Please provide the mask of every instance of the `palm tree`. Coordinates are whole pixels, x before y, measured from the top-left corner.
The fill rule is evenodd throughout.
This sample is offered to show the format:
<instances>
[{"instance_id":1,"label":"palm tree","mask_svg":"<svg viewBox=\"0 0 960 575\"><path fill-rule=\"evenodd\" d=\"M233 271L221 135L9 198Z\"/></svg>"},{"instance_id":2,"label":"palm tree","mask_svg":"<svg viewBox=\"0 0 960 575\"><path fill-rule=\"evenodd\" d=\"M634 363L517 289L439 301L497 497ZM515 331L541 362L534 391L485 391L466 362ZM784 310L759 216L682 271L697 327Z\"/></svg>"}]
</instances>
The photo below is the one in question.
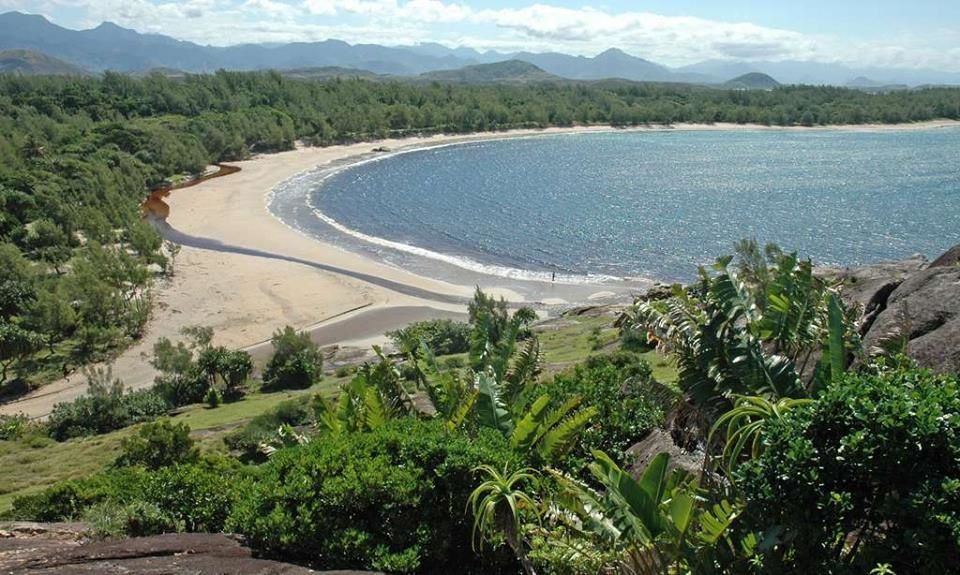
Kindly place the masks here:
<instances>
[{"instance_id":1,"label":"palm tree","mask_svg":"<svg viewBox=\"0 0 960 575\"><path fill-rule=\"evenodd\" d=\"M475 469L487 478L471 493L467 504L474 517L473 531L475 540L484 541L494 541L500 533L520 562L527 575L535 575L535 570L528 556L522 534L522 521L526 513L539 517L537 503L520 487L524 484L536 485L538 479L536 471L528 468L517 470L510 472L506 466L502 472L489 465L483 465Z\"/></svg>"}]
</instances>

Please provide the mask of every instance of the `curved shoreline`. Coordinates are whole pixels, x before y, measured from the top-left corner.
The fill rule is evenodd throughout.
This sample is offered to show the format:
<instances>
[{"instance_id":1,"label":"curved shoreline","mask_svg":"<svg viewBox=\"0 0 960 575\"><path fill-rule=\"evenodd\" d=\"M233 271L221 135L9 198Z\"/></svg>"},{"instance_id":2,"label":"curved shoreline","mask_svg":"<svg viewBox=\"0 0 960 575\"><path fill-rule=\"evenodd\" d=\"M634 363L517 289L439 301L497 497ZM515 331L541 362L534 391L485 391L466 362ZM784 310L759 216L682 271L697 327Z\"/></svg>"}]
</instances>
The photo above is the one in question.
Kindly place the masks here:
<instances>
[{"instance_id":1,"label":"curved shoreline","mask_svg":"<svg viewBox=\"0 0 960 575\"><path fill-rule=\"evenodd\" d=\"M267 211L266 196L277 186L296 175L369 155L376 147L407 148L458 142L563 133L620 131L610 127L583 127L386 140L320 148L301 148L233 163L242 169L228 177L212 178L171 194L169 224L183 234L270 254L282 254L280 259L233 251L216 251L185 245L176 260L176 277L159 282L154 291L155 305L145 336L113 360L113 373L133 389L149 387L156 373L148 361L154 343L161 337L180 339L179 329L189 325L208 325L215 330L215 343L233 348L258 347L283 325L321 331L323 341L343 341L353 335L364 337L385 332L417 318L463 312L463 303L452 303L455 298L470 298L474 288L423 277L314 239L288 227ZM0 405L0 413L23 412L36 418L48 414L56 402L73 400L86 390L83 375L78 372L13 403ZM633 128L654 131L687 130L838 130L887 131L960 127L956 120L916 124L798 128L728 125ZM364 280L370 277L420 290L403 293ZM416 297L442 293L441 301ZM495 292L517 301L518 294L502 291ZM386 313L386 308L403 308L405 313ZM544 304L559 303L544 297ZM326 266L306 265L298 260Z\"/></svg>"},{"instance_id":2,"label":"curved shoreline","mask_svg":"<svg viewBox=\"0 0 960 575\"><path fill-rule=\"evenodd\" d=\"M770 126L750 124L687 124L626 127L596 126L491 132L464 135L434 136L429 138L397 141L406 144L394 149L386 150L378 148L372 152L348 157L295 174L280 184L265 196L265 207L269 213L295 231L321 243L332 243L326 232L320 232L309 223L304 226L302 214L299 221L279 212L278 208L289 208L294 201L302 200L311 210L313 218L320 221L334 236L347 239L344 246L337 240L336 246L364 258L380 262L375 252L380 248L417 259L433 261L438 269L453 268L502 281L533 285L550 285L555 279L557 284L591 286L598 290L612 284L623 291L635 283L653 283L657 278L616 277L599 274L574 274L564 273L551 277L551 272L489 263L467 256L460 256L439 251L423 245L407 243L372 235L342 223L324 212L313 201L314 193L328 185L327 181L346 171L411 153L485 142L592 133L696 131L825 132L898 132L960 127L960 122L949 119L909 124L877 124L814 126ZM283 206L278 206L278 190L287 186L296 188ZM417 272L426 277L443 278L456 274L440 273L435 274Z\"/></svg>"}]
</instances>

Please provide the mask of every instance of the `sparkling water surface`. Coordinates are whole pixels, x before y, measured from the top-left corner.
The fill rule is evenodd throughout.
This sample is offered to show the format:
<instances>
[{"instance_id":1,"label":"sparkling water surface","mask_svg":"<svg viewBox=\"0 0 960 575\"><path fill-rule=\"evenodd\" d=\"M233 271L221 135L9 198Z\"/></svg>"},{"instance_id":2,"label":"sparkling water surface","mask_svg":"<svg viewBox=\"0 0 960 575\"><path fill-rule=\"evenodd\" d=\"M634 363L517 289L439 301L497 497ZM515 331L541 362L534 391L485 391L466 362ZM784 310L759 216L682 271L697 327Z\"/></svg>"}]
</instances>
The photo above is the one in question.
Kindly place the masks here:
<instances>
[{"instance_id":1,"label":"sparkling water surface","mask_svg":"<svg viewBox=\"0 0 960 575\"><path fill-rule=\"evenodd\" d=\"M588 133L493 140L443 146L386 156L331 173L320 172L297 182L296 188L312 210L310 223L301 214L300 225L319 237L426 274L452 279L459 270L519 280L545 280L555 273L563 281L592 283L641 277L667 281L690 280L698 266L730 251L739 238L754 238L811 256L816 263L849 265L902 258L919 252L931 258L960 241L960 129L943 129L891 131L683 131Z\"/></svg>"}]
</instances>

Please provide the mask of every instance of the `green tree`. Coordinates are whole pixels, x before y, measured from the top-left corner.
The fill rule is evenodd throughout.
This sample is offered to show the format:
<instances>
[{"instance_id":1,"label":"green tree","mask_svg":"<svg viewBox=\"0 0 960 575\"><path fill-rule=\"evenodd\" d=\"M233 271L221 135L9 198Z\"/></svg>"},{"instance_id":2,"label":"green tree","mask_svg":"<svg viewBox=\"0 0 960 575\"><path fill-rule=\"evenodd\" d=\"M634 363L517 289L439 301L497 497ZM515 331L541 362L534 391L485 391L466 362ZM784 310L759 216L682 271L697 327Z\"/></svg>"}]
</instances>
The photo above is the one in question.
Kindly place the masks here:
<instances>
[{"instance_id":1,"label":"green tree","mask_svg":"<svg viewBox=\"0 0 960 575\"><path fill-rule=\"evenodd\" d=\"M263 373L263 389L267 391L274 391L284 389L304 389L310 387L322 377L323 356L318 347L310 338L309 334L303 332L298 333L290 325L274 334L271 340L274 352Z\"/></svg>"},{"instance_id":2,"label":"green tree","mask_svg":"<svg viewBox=\"0 0 960 575\"><path fill-rule=\"evenodd\" d=\"M199 451L190 435L190 427L185 423L173 423L168 418L145 424L138 429L137 434L121 439L121 453L116 463L120 466L141 466L151 470L183 463L195 463L199 457Z\"/></svg>"}]
</instances>

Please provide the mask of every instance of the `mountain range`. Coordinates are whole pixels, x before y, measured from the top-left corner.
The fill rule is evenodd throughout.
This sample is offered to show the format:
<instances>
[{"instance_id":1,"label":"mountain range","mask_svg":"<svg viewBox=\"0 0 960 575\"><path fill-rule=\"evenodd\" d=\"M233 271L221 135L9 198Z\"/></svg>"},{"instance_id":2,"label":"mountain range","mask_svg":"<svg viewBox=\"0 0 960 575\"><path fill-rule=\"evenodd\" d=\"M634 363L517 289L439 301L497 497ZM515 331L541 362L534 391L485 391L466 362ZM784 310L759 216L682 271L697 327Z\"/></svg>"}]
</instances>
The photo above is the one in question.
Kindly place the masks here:
<instances>
[{"instance_id":1,"label":"mountain range","mask_svg":"<svg viewBox=\"0 0 960 575\"><path fill-rule=\"evenodd\" d=\"M468 47L450 48L433 42L407 46L386 46L371 44L351 44L338 40L281 44L244 44L226 47L206 46L157 34L144 34L107 22L89 30L74 30L61 27L38 15L8 12L0 15L0 50L25 50L36 51L84 71L142 72L158 68L190 73L209 72L219 69L240 70L276 69L283 70L351 69L379 75L402 76L426 75L478 65L510 61L526 62L539 68L544 79L550 75L573 80L594 80L612 78L640 81L722 84L730 79L752 74L765 74L784 84L827 84L876 89L882 86L944 84L960 84L960 73L894 68L855 68L833 63L787 61L775 62L709 61L677 68L667 67L613 48L592 57L576 56L553 52L548 53L479 51ZM525 70L523 76L531 75L532 70Z\"/></svg>"}]
</instances>

